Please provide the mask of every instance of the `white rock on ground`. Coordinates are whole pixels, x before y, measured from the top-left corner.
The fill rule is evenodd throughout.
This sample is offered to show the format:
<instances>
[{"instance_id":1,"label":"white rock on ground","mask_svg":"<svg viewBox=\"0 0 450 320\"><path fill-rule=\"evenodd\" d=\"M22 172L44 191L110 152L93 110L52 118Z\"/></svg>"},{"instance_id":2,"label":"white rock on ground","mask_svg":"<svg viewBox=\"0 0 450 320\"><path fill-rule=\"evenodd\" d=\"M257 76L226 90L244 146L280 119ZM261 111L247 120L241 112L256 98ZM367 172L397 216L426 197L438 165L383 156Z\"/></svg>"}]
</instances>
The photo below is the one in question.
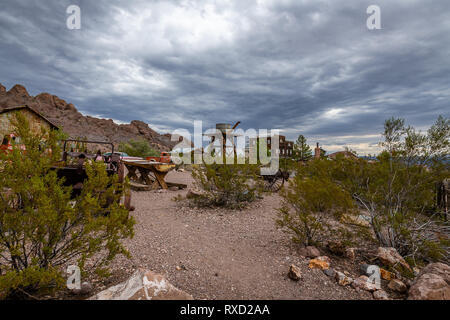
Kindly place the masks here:
<instances>
[{"instance_id":1,"label":"white rock on ground","mask_svg":"<svg viewBox=\"0 0 450 320\"><path fill-rule=\"evenodd\" d=\"M100 292L88 299L91 300L193 300L192 296L178 289L171 284L161 275L142 269L138 269L128 280L124 282Z\"/></svg>"}]
</instances>

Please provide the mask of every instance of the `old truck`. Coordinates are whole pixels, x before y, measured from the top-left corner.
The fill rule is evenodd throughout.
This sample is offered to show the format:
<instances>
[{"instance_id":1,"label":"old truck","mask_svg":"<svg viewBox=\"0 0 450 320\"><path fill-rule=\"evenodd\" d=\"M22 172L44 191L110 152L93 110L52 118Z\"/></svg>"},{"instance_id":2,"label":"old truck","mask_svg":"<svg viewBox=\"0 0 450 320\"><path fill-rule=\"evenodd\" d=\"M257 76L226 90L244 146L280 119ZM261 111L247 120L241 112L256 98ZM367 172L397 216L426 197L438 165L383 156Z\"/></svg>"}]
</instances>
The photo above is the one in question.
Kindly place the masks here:
<instances>
[{"instance_id":1,"label":"old truck","mask_svg":"<svg viewBox=\"0 0 450 320\"><path fill-rule=\"evenodd\" d=\"M87 179L87 174L85 168L85 162L91 160L91 161L102 162L105 164L107 173L109 175L118 175L119 182L124 182L125 174L125 167L120 155L114 152L114 146L112 143L100 141L89 141L69 139L62 141L63 145L62 159L51 168L57 172L58 177L64 178L64 184L72 187L74 197L82 191L84 181ZM110 156L103 156L100 149L95 153L90 153L88 150L88 145L92 145L96 148L108 146L111 149ZM121 202L128 210L133 211L134 207L131 204L131 193L124 193ZM71 143L83 147L81 151L70 148Z\"/></svg>"},{"instance_id":2,"label":"old truck","mask_svg":"<svg viewBox=\"0 0 450 320\"><path fill-rule=\"evenodd\" d=\"M172 162L170 153L168 152L161 152L160 157L146 157L147 162L148 161L157 162L166 163L170 163Z\"/></svg>"}]
</instances>

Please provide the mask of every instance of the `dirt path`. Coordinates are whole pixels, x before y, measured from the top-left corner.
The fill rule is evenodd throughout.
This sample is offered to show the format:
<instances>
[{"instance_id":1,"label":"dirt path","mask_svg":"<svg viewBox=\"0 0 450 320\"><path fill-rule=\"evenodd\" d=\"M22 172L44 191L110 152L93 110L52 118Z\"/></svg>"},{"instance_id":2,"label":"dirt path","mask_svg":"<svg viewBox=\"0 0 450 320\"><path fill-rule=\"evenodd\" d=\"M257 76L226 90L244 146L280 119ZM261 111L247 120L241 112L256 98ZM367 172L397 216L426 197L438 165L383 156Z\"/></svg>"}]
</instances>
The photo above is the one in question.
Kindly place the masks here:
<instances>
[{"instance_id":1,"label":"dirt path","mask_svg":"<svg viewBox=\"0 0 450 320\"><path fill-rule=\"evenodd\" d=\"M121 270L124 277L137 267L149 269L165 275L174 285L191 294L197 299L360 299L371 298L370 294L341 287L318 270L311 270L307 267L308 260L299 256L288 235L277 229L274 221L280 198L276 195L268 196L244 211L227 211L220 209L203 210L180 207L172 198L180 193L185 195L186 191L170 191L165 193L147 192L133 192L133 205L137 206L133 214L137 222L134 238L126 243L132 255L131 260L120 259L115 262L115 269ZM287 278L287 272L292 262L303 270L303 280L295 282ZM168 176L169 181L192 184L192 179L189 173L172 172Z\"/></svg>"}]
</instances>

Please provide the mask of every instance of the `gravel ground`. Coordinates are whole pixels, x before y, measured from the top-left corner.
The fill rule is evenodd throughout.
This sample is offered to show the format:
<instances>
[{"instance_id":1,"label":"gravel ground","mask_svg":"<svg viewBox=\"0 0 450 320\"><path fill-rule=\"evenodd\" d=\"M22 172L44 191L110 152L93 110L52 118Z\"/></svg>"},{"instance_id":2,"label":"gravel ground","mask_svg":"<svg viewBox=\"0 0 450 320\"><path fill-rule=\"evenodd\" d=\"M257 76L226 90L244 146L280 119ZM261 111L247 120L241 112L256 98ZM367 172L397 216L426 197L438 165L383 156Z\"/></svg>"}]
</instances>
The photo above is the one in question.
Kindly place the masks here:
<instances>
[{"instance_id":1,"label":"gravel ground","mask_svg":"<svg viewBox=\"0 0 450 320\"><path fill-rule=\"evenodd\" d=\"M136 220L135 237L125 243L132 256L131 260L119 257L113 264L114 277L105 286L123 281L139 266L165 275L177 287L191 294L197 299L371 299L371 294L340 286L318 270L309 270L308 265L309 259L301 257L289 236L276 228L275 221L280 200L279 195L270 195L242 211L234 211L219 209L199 209L189 208L173 200L174 196L186 194L187 190L160 192L133 192L132 201L137 210L132 213ZM192 184L192 178L189 172L171 172L167 177L168 181ZM295 283L287 277L290 264L295 264L302 269L303 279Z\"/></svg>"}]
</instances>

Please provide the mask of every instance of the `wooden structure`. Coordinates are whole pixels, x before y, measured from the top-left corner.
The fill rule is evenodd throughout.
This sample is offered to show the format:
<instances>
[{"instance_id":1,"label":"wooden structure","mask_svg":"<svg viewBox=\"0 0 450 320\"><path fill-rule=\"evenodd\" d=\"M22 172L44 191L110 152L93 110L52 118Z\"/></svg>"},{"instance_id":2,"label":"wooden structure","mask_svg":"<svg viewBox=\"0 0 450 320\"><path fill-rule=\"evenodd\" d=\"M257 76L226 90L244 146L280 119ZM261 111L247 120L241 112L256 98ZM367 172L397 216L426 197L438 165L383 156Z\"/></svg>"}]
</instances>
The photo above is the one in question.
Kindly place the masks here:
<instances>
[{"instance_id":1,"label":"wooden structure","mask_svg":"<svg viewBox=\"0 0 450 320\"><path fill-rule=\"evenodd\" d=\"M176 167L176 165L171 163L167 163L144 160L123 160L124 164L128 171L127 175L131 182L139 183L145 186L150 190L165 189L167 190L170 187L177 187L180 189L184 189L188 186L185 184L174 183L165 181L165 178L168 173Z\"/></svg>"}]
</instances>

